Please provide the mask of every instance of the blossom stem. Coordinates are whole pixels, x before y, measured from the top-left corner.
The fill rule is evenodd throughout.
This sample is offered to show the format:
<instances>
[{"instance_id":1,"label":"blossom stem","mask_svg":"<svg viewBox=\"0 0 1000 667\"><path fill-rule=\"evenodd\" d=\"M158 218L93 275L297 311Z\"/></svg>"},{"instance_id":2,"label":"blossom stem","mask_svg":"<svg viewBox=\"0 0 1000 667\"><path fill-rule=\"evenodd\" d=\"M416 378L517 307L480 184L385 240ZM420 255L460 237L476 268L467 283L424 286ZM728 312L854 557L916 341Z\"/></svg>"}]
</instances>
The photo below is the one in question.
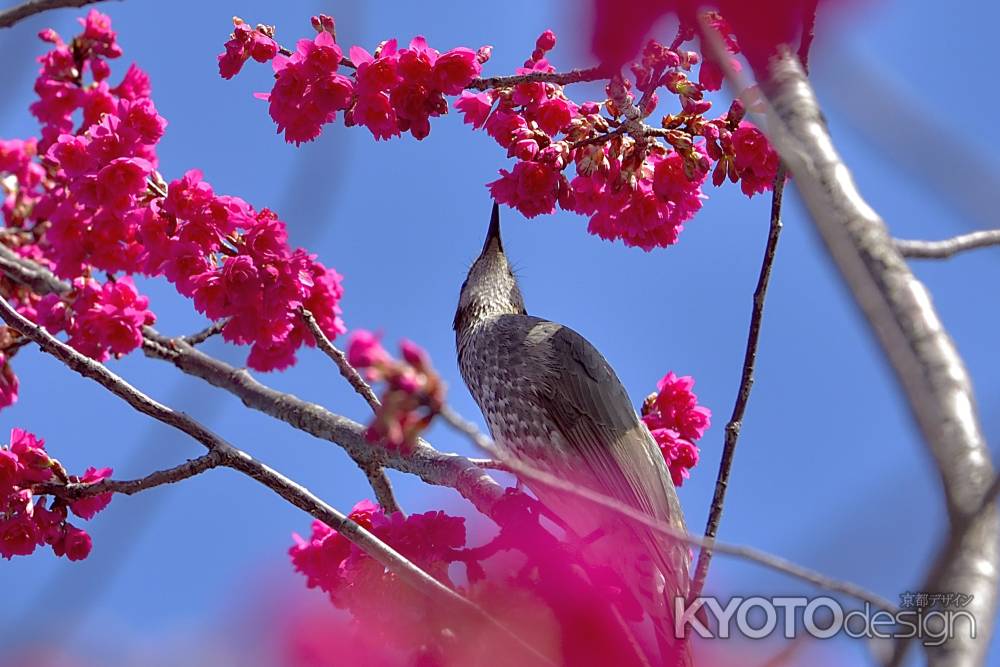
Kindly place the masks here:
<instances>
[{"instance_id":1,"label":"blossom stem","mask_svg":"<svg viewBox=\"0 0 1000 667\"><path fill-rule=\"evenodd\" d=\"M786 169L781 164L777 171L773 187L769 230L763 258L754 294L750 321L739 387L730 419L725 427L724 444L714 492L704 534L708 544L700 549L688 600L699 598L704 588L713 552L712 545L718 532L736 448L742 426L742 422L753 386L759 340L767 291L782 225L781 212Z\"/></svg>"}]
</instances>

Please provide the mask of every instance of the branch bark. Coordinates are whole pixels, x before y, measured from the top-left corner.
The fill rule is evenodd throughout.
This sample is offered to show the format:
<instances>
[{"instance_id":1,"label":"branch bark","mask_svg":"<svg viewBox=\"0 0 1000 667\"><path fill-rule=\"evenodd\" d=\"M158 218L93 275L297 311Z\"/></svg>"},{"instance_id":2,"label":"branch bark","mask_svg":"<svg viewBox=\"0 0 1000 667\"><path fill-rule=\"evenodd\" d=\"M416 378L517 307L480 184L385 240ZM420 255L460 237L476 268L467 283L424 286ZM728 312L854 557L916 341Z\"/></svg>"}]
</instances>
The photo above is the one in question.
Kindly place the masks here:
<instances>
[{"instance_id":1,"label":"branch bark","mask_svg":"<svg viewBox=\"0 0 1000 667\"><path fill-rule=\"evenodd\" d=\"M375 414L379 411L381 404L371 387L349 362L343 352L335 346L322 330L310 311L302 308L301 316L312 334L319 348L335 363L340 373L352 387L368 404ZM362 470L366 475L380 505L387 511L391 513L402 511L393 491L392 486L385 469L377 465L361 465Z\"/></svg>"},{"instance_id":2,"label":"branch bark","mask_svg":"<svg viewBox=\"0 0 1000 667\"><path fill-rule=\"evenodd\" d=\"M757 353L766 295L782 225L781 216L782 199L786 173L784 165L779 165L773 186L769 230L763 258L753 297L753 303L739 387L730 419L725 428L724 445L714 492L705 531L709 545L700 549L689 597L692 600L700 596L705 584L712 556L711 544L718 532L736 448L742 426L742 422L753 385Z\"/></svg>"},{"instance_id":3,"label":"branch bark","mask_svg":"<svg viewBox=\"0 0 1000 667\"><path fill-rule=\"evenodd\" d=\"M54 9L65 8L78 8L105 0L29 0L22 4L0 11L0 28L9 28L24 19L37 14Z\"/></svg>"},{"instance_id":4,"label":"branch bark","mask_svg":"<svg viewBox=\"0 0 1000 667\"><path fill-rule=\"evenodd\" d=\"M898 239L894 241L896 248L903 257L931 259L944 259L968 250L1000 245L1000 229L994 230L984 230L970 233L939 241L913 240L904 240Z\"/></svg>"},{"instance_id":5,"label":"branch bark","mask_svg":"<svg viewBox=\"0 0 1000 667\"><path fill-rule=\"evenodd\" d=\"M1000 530L995 506L978 515L977 510L995 474L982 434L970 380L958 352L935 311L926 288L915 278L890 237L884 222L860 195L848 170L835 149L814 94L797 60L787 53L772 59L766 72L756 72L772 109L770 135L792 174L797 187L832 258L879 341L901 385L939 471L952 530L971 520L959 549L944 566L933 590L961 592L975 596L969 608L978 621L978 637L957 636L938 647L928 647L929 662L936 666L972 666L982 664L990 639L996 607Z\"/></svg>"}]
</instances>

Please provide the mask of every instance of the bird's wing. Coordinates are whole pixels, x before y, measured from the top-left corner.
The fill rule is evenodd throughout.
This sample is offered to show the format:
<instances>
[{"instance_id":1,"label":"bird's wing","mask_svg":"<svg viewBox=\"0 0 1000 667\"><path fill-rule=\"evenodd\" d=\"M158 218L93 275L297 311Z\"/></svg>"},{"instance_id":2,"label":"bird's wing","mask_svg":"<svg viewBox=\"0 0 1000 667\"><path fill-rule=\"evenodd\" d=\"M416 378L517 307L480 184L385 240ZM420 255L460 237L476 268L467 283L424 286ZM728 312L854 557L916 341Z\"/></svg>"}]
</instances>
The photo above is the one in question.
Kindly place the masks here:
<instances>
[{"instance_id":1,"label":"bird's wing","mask_svg":"<svg viewBox=\"0 0 1000 667\"><path fill-rule=\"evenodd\" d=\"M544 337L550 348L552 367L551 381L537 387L539 401L570 446L579 451L578 459L596 485L596 490L679 529L684 529L683 514L665 463L649 432L639 420L620 381L604 357L583 337L569 328L546 322L535 326L547 328ZM685 590L689 555L687 548L662 536L649 535L663 561Z\"/></svg>"}]
</instances>

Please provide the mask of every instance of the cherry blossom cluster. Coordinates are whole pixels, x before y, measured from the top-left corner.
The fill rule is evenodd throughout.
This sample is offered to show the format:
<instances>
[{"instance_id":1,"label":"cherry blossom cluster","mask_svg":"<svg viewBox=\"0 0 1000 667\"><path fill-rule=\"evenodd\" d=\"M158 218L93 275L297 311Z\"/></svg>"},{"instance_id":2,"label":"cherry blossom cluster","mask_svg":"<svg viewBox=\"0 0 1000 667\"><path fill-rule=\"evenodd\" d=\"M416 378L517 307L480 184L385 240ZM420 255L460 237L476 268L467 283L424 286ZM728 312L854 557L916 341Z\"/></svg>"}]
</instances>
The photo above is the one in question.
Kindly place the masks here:
<instances>
[{"instance_id":1,"label":"cherry blossom cluster","mask_svg":"<svg viewBox=\"0 0 1000 667\"><path fill-rule=\"evenodd\" d=\"M288 551L296 570L306 576L307 586L324 591L336 607L351 610L358 622L373 620L386 613L389 606L413 609L422 607L415 591L341 535L322 522L313 521L311 536L307 539L293 533L294 544ZM386 515L376 504L363 500L353 508L349 518L397 550L409 560L436 578L453 585L448 574L449 565L458 559L458 550L465 546L466 534L464 519L436 511L405 516L401 513ZM421 628L412 628L419 638Z\"/></svg>"},{"instance_id":2,"label":"cherry blossom cluster","mask_svg":"<svg viewBox=\"0 0 1000 667\"><path fill-rule=\"evenodd\" d=\"M257 95L270 102L270 114L288 142L312 141L343 110L346 125L366 125L377 139L387 139L407 131L419 140L430 134L429 118L447 113L446 96L458 96L453 105L473 128L483 128L516 162L488 186L494 199L517 209L528 218L553 213L557 207L588 216L590 233L647 250L674 244L684 224L699 211L705 198L702 187L710 171L716 187L726 181L739 182L748 197L772 188L779 160L761 132L743 119L745 108L739 100L721 117L707 118L712 105L705 95L722 87L722 65L681 47L696 36L694 30L684 24L670 47L650 40L625 78L622 74L577 76L576 81L607 79L605 101L573 102L546 57L556 44L555 34L548 29L537 38L534 51L513 76L490 88L478 77L492 47L456 48L440 55L419 36L401 50L394 39L382 42L373 54L358 46L350 47L347 59L337 42L332 17L312 17L317 36L299 41L295 52L285 57L274 38L274 27L260 25L254 30L240 20L218 61L221 75L230 79L248 59L273 62L275 81L272 92ZM741 53L732 30L723 17L712 11L707 18L733 56ZM658 107L661 88L677 99L679 109L664 116L655 127L645 123ZM733 57L729 66L740 67Z\"/></svg>"},{"instance_id":3,"label":"cherry blossom cluster","mask_svg":"<svg viewBox=\"0 0 1000 667\"><path fill-rule=\"evenodd\" d=\"M413 342L405 339L400 342L401 359L393 359L381 345L380 336L365 330L355 330L350 337L347 355L348 363L363 372L369 381L385 383L385 388L380 407L367 432L368 440L375 442L384 442L389 445L406 449L412 446L444 405L445 385L431 364L427 353Z\"/></svg>"},{"instance_id":4,"label":"cherry blossom cluster","mask_svg":"<svg viewBox=\"0 0 1000 667\"><path fill-rule=\"evenodd\" d=\"M69 476L57 460L49 456L45 449L44 441L21 429L17 428L11 430L9 445L0 447L0 556L8 560L16 555L31 555L38 546L49 545L57 556L64 556L71 560L81 560L88 556L92 547L91 537L84 531L67 521L70 512L83 520L89 520L109 504L112 496L111 492L93 495L67 503L56 496L47 502L44 496L36 496L35 485L51 482L92 484L109 477L112 472L110 468L88 468L82 476Z\"/></svg>"},{"instance_id":5,"label":"cherry blossom cluster","mask_svg":"<svg viewBox=\"0 0 1000 667\"><path fill-rule=\"evenodd\" d=\"M698 404L697 397L693 392L694 379L689 376L679 377L670 372L657 383L658 392L648 396L641 407L642 419L653 435L668 465L674 484L680 487L689 476L689 470L697 464L699 457L699 449L695 444L710 426L711 410Z\"/></svg>"},{"instance_id":6,"label":"cherry blossom cluster","mask_svg":"<svg viewBox=\"0 0 1000 667\"><path fill-rule=\"evenodd\" d=\"M4 224L0 241L21 256L41 264L73 284L69 293L40 295L6 279L0 282L0 293L14 302L21 312L56 334L64 331L74 348L100 361L130 353L142 344L142 327L156 320L130 276L164 276L208 318L226 322L221 335L229 342L252 346L246 363L256 370L278 370L293 365L298 348L316 343L297 313L307 307L331 339L346 331L340 318L341 276L304 250L290 247L284 223L268 209L258 211L240 198L217 194L196 169L168 183L158 173L157 147L167 123L154 107L148 76L133 63L117 85L110 85L110 60L122 55L108 17L93 10L81 21L83 31L68 43L50 29L39 35L53 47L39 59L41 66L34 88L39 97L30 109L41 125L41 140L0 140L0 182ZM18 384L8 361L18 348L18 335L2 327L0 337L0 408L15 402ZM264 60L265 35L250 30L246 56Z\"/></svg>"},{"instance_id":7,"label":"cherry blossom cluster","mask_svg":"<svg viewBox=\"0 0 1000 667\"><path fill-rule=\"evenodd\" d=\"M219 58L219 73L225 78L233 77L250 57L261 62L272 61L276 81L271 92L257 95L269 102L270 114L287 141L297 144L317 138L323 125L334 121L338 111L344 111L346 125L364 125L376 139L387 139L408 131L417 139L422 139L430 133L429 118L447 113L445 96L460 93L480 72L482 63L490 57L487 46L477 52L467 48L455 48L443 54L429 46L421 36L413 39L407 48L399 48L396 39L385 41L372 53L359 46L350 47L349 67L354 70L349 77L337 72L344 60L342 48L336 42L334 20L324 15L311 19L317 34L314 38L298 40L295 53L280 54L270 26L259 26L255 31L237 17L235 29Z\"/></svg>"}]
</instances>

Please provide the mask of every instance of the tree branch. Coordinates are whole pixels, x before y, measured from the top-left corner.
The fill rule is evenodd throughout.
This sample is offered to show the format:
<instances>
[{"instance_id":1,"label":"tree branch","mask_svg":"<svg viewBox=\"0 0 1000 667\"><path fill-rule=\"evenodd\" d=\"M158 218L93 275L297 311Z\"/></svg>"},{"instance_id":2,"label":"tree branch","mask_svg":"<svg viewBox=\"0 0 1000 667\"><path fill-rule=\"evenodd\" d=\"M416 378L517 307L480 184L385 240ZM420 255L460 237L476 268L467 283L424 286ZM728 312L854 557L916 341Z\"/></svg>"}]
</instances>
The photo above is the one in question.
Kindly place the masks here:
<instances>
[{"instance_id":1,"label":"tree branch","mask_svg":"<svg viewBox=\"0 0 1000 667\"><path fill-rule=\"evenodd\" d=\"M548 659L484 610L419 568L373 534L311 493L305 488L230 444L185 413L178 412L154 400L99 363L83 355L51 335L42 327L21 316L4 298L0 297L0 317L10 326L37 343L42 350L57 358L72 370L96 382L137 410L192 437L221 459L220 465L234 469L256 480L293 504L336 530L368 555L397 575L403 581L428 598L462 613L472 613L511 639L526 652L551 664Z\"/></svg>"},{"instance_id":2,"label":"tree branch","mask_svg":"<svg viewBox=\"0 0 1000 667\"><path fill-rule=\"evenodd\" d=\"M181 337L184 342L192 346L196 346L206 341L212 337L221 333L230 320L227 318L225 319L213 322L202 330L194 334Z\"/></svg>"},{"instance_id":3,"label":"tree branch","mask_svg":"<svg viewBox=\"0 0 1000 667\"><path fill-rule=\"evenodd\" d=\"M494 88L505 88L525 83L542 82L560 85L601 80L607 78L612 73L601 65L590 68L573 70L565 72L535 72L528 74L490 77L474 79L465 87L469 89L486 90Z\"/></svg>"},{"instance_id":4,"label":"tree branch","mask_svg":"<svg viewBox=\"0 0 1000 667\"><path fill-rule=\"evenodd\" d=\"M29 0L22 4L0 11L0 28L7 28L11 27L20 21L33 15L54 9L65 8L77 8L103 1L104 0Z\"/></svg>"},{"instance_id":5,"label":"tree branch","mask_svg":"<svg viewBox=\"0 0 1000 667\"><path fill-rule=\"evenodd\" d=\"M767 71L756 73L772 110L771 135L834 261L877 337L901 385L938 468L953 530L975 511L995 475L980 428L974 394L965 366L934 309L926 288L915 278L890 237L884 222L860 195L848 170L835 149L814 94L797 60L786 53L771 60ZM1000 525L995 507L973 518L961 546L943 568L934 590L962 592L974 596L969 611L977 618L978 638L958 635L939 647L927 647L931 665L968 666L981 664L990 641L997 600L997 570L1000 565Z\"/></svg>"},{"instance_id":6,"label":"tree branch","mask_svg":"<svg viewBox=\"0 0 1000 667\"><path fill-rule=\"evenodd\" d=\"M940 241L908 240L894 239L896 250L904 257L934 259L945 259L963 251L1000 245L1000 229L973 232Z\"/></svg>"},{"instance_id":7,"label":"tree branch","mask_svg":"<svg viewBox=\"0 0 1000 667\"><path fill-rule=\"evenodd\" d=\"M365 400L376 414L382 405L370 386L349 362L343 352L333 344L319 326L309 309L301 308L301 316L314 337L318 346L337 366L341 374L361 397ZM380 505L389 513L402 512L402 509L394 495L391 483L383 467L372 464L359 465L366 475Z\"/></svg>"},{"instance_id":8,"label":"tree branch","mask_svg":"<svg viewBox=\"0 0 1000 667\"><path fill-rule=\"evenodd\" d=\"M333 344L319 326L311 312L303 308L301 312L301 316L315 339L318 347L334 362L341 374L361 397L366 401L373 411L377 413L381 406L380 402L371 387L348 361L344 353Z\"/></svg>"},{"instance_id":9,"label":"tree branch","mask_svg":"<svg viewBox=\"0 0 1000 667\"><path fill-rule=\"evenodd\" d=\"M71 501L108 492L131 495L159 486L178 482L224 464L222 453L218 450L211 450L206 454L171 468L156 471L139 479L127 480L117 480L107 479L94 483L76 483L62 484L53 482L35 485L34 490L35 494L48 494Z\"/></svg>"},{"instance_id":10,"label":"tree branch","mask_svg":"<svg viewBox=\"0 0 1000 667\"><path fill-rule=\"evenodd\" d=\"M753 303L739 387L730 419L725 428L724 445L714 492L704 535L711 542L716 537L720 523L731 470L743 419L753 385L756 360L766 295L777 246L782 226L781 216L782 198L785 179L785 167L780 165L776 175L773 188L769 230L763 258L753 298ZM689 600L700 596L705 584L713 550L709 547L700 549L690 593Z\"/></svg>"}]
</instances>

